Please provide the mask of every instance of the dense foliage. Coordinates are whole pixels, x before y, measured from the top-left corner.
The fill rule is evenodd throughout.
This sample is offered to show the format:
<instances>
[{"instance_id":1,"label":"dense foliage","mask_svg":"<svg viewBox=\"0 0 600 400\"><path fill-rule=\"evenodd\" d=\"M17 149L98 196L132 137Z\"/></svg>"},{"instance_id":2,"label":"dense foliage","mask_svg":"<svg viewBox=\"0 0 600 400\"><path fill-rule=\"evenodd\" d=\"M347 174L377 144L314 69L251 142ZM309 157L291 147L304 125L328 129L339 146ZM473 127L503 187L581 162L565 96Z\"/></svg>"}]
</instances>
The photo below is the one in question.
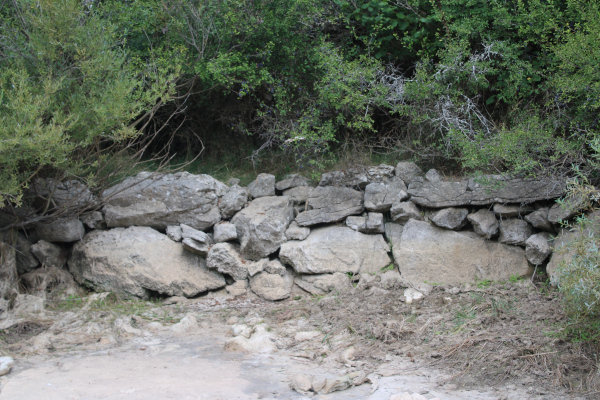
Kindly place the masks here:
<instances>
[{"instance_id":1,"label":"dense foliage","mask_svg":"<svg viewBox=\"0 0 600 400\"><path fill-rule=\"evenodd\" d=\"M598 182L598 118L600 74L598 70L600 20L598 4L590 0L142 0L48 1L12 0L2 5L0 53L2 96L0 165L2 201L15 201L32 178L50 169L77 175L88 172L78 170L82 152L100 139L115 141L151 134L149 127L138 122L151 109L152 126L168 125L154 145L172 143L171 150L189 158L205 148L208 153L230 152L249 143L257 159L266 148L292 153L300 164L324 165L338 146L353 140L427 161L436 159L471 169L525 174L584 175L593 183Z\"/></svg>"}]
</instances>

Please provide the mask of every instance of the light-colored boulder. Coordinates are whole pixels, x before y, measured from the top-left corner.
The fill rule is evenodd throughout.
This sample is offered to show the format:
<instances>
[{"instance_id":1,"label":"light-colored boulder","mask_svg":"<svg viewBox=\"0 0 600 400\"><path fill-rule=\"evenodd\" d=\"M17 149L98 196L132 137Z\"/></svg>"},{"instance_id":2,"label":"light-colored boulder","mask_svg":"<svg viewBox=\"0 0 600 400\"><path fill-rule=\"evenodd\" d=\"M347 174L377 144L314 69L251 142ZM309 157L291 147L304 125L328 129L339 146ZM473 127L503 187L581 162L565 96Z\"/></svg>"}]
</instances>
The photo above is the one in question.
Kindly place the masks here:
<instances>
[{"instance_id":1,"label":"light-colored boulder","mask_svg":"<svg viewBox=\"0 0 600 400\"><path fill-rule=\"evenodd\" d=\"M247 205L248 201L248 189L241 187L237 185L232 185L227 191L221 198L219 202L219 207L221 214L223 218L228 219L232 217L236 213Z\"/></svg>"},{"instance_id":2,"label":"light-colored boulder","mask_svg":"<svg viewBox=\"0 0 600 400\"><path fill-rule=\"evenodd\" d=\"M317 187L312 190L307 201L307 211L301 212L296 218L296 222L301 226L310 226L322 223L327 223L340 221L351 215L360 214L363 210L363 193L346 187L329 187Z\"/></svg>"},{"instance_id":3,"label":"light-colored boulder","mask_svg":"<svg viewBox=\"0 0 600 400\"><path fill-rule=\"evenodd\" d=\"M482 209L474 213L468 215L467 218L472 225L476 233L484 237L489 240L498 233L499 229L499 223L494 213L488 210Z\"/></svg>"},{"instance_id":4,"label":"light-colored boulder","mask_svg":"<svg viewBox=\"0 0 600 400\"><path fill-rule=\"evenodd\" d=\"M248 190L250 197L254 199L262 197L275 196L275 185L276 179L274 175L264 173L260 173L257 177L253 182L248 185Z\"/></svg>"},{"instance_id":5,"label":"light-colored boulder","mask_svg":"<svg viewBox=\"0 0 600 400\"><path fill-rule=\"evenodd\" d=\"M539 265L543 263L548 257L552 252L552 237L548 232L543 232L531 236L527 239L526 244L526 257L531 263L535 265Z\"/></svg>"},{"instance_id":6,"label":"light-colored boulder","mask_svg":"<svg viewBox=\"0 0 600 400\"><path fill-rule=\"evenodd\" d=\"M310 228L306 227L300 227L297 223L296 221L292 221L292 222L286 231L286 236L287 240L303 240L307 238L310 233Z\"/></svg>"},{"instance_id":7,"label":"light-colored boulder","mask_svg":"<svg viewBox=\"0 0 600 400\"><path fill-rule=\"evenodd\" d=\"M332 274L302 275L297 276L294 281L299 287L313 295L324 295L331 292L344 292L352 289L351 281L346 274L337 272Z\"/></svg>"},{"instance_id":8,"label":"light-colored boulder","mask_svg":"<svg viewBox=\"0 0 600 400\"><path fill-rule=\"evenodd\" d=\"M197 255L184 251L181 245L172 241L166 236L148 227L131 227L126 229L120 228L104 231L93 231L87 234L82 241L74 245L72 257L68 262L69 269L77 281L98 291L110 291L125 295L130 295L146 298L157 292L164 295L192 297L206 291L225 287L225 281L222 275L206 268L204 259Z\"/></svg>"},{"instance_id":9,"label":"light-colored boulder","mask_svg":"<svg viewBox=\"0 0 600 400\"><path fill-rule=\"evenodd\" d=\"M377 182L368 184L365 189L365 208L370 211L383 212L389 211L393 204L401 202L409 198L406 192L407 188L403 181L396 177L394 177L387 181Z\"/></svg>"},{"instance_id":10,"label":"light-colored boulder","mask_svg":"<svg viewBox=\"0 0 600 400\"><path fill-rule=\"evenodd\" d=\"M340 272L345 273L365 273L376 272L390 264L391 260L387 253L391 250L381 235L366 235L352 230L346 227L329 226L312 230L308 238L303 241L291 241L284 243L281 247L279 257L282 262L293 267L296 272L301 273L316 274Z\"/></svg>"},{"instance_id":11,"label":"light-colored boulder","mask_svg":"<svg viewBox=\"0 0 600 400\"><path fill-rule=\"evenodd\" d=\"M252 263L246 260L240 255L239 246L229 243L219 243L212 246L207 257L207 267L210 269L214 269L221 273L230 275L236 281L248 279L248 266L252 264Z\"/></svg>"},{"instance_id":12,"label":"light-colored boulder","mask_svg":"<svg viewBox=\"0 0 600 400\"><path fill-rule=\"evenodd\" d=\"M180 242L182 239L182 231L181 226L168 226L166 229L166 233L168 237L172 240L176 242Z\"/></svg>"},{"instance_id":13,"label":"light-colored boulder","mask_svg":"<svg viewBox=\"0 0 600 400\"><path fill-rule=\"evenodd\" d=\"M219 223L214 226L214 241L217 243L225 242L235 240L237 240L237 229L235 225L231 223Z\"/></svg>"},{"instance_id":14,"label":"light-colored boulder","mask_svg":"<svg viewBox=\"0 0 600 400\"><path fill-rule=\"evenodd\" d=\"M565 181L555 181L551 179L513 179L492 175L479 178L474 178L457 181L443 181L433 182L419 177L412 180L408 188L408 193L411 197L411 201L422 206L434 208L454 207L472 205L487 205L495 203L527 203L559 197L565 192Z\"/></svg>"},{"instance_id":15,"label":"light-colored boulder","mask_svg":"<svg viewBox=\"0 0 600 400\"><path fill-rule=\"evenodd\" d=\"M314 183L309 179L302 176L298 174L291 174L286 176L283 180L276 183L276 189L280 191L284 191L292 188L299 187L309 187L314 186Z\"/></svg>"},{"instance_id":16,"label":"light-colored boulder","mask_svg":"<svg viewBox=\"0 0 600 400\"><path fill-rule=\"evenodd\" d=\"M65 218L46 223L37 223L35 228L39 238L51 242L73 242L81 240L85 234L85 229L81 221L76 218Z\"/></svg>"},{"instance_id":17,"label":"light-colored boulder","mask_svg":"<svg viewBox=\"0 0 600 400\"><path fill-rule=\"evenodd\" d=\"M535 211L534 207L530 206L524 206L516 204L493 204L493 212L497 215L502 219L507 218L523 217L531 212Z\"/></svg>"},{"instance_id":18,"label":"light-colored boulder","mask_svg":"<svg viewBox=\"0 0 600 400\"><path fill-rule=\"evenodd\" d=\"M310 193L314 188L310 186L300 186L294 188L288 189L282 192L284 196L289 196L292 200L295 205L302 205L306 203L308 199Z\"/></svg>"},{"instance_id":19,"label":"light-colored boulder","mask_svg":"<svg viewBox=\"0 0 600 400\"><path fill-rule=\"evenodd\" d=\"M393 222L407 222L409 219L422 220L423 218L419 209L414 203L410 201L394 203L390 211Z\"/></svg>"},{"instance_id":20,"label":"light-colored boulder","mask_svg":"<svg viewBox=\"0 0 600 400\"><path fill-rule=\"evenodd\" d=\"M554 232L552 225L548 220L549 208L544 208L533 212L525 216L524 219L531 224L537 229L543 230L549 232Z\"/></svg>"},{"instance_id":21,"label":"light-colored boulder","mask_svg":"<svg viewBox=\"0 0 600 400\"><path fill-rule=\"evenodd\" d=\"M108 228L109 227L148 226L157 229L164 229L168 226L184 223L198 230L206 230L221 220L218 204L219 198L225 194L228 189L226 185L208 175L194 175L187 172L180 172L173 174L165 174L142 172L105 191L102 198L108 203L103 209Z\"/></svg>"},{"instance_id":22,"label":"light-colored boulder","mask_svg":"<svg viewBox=\"0 0 600 400\"><path fill-rule=\"evenodd\" d=\"M411 162L399 162L396 166L395 171L395 175L408 185L411 181L412 182L415 178L424 176L423 172L415 163Z\"/></svg>"},{"instance_id":23,"label":"light-colored boulder","mask_svg":"<svg viewBox=\"0 0 600 400\"><path fill-rule=\"evenodd\" d=\"M251 260L256 261L273 253L287 240L285 233L287 229L294 217L292 202L290 198L286 196L274 196L272 197L261 197L250 202L248 206L236 214L231 221L236 226L238 235L241 245L241 252L244 258Z\"/></svg>"},{"instance_id":24,"label":"light-colored boulder","mask_svg":"<svg viewBox=\"0 0 600 400\"><path fill-rule=\"evenodd\" d=\"M450 208L442 209L434 213L430 218L433 223L439 227L452 230L459 230L464 227L467 223L467 218L469 211L465 208L456 208L452 207Z\"/></svg>"},{"instance_id":25,"label":"light-colored boulder","mask_svg":"<svg viewBox=\"0 0 600 400\"><path fill-rule=\"evenodd\" d=\"M524 246L526 244L526 240L533 234L533 229L530 224L523 220L519 219L508 219L504 220L501 220L499 225L500 235L498 240L502 243Z\"/></svg>"},{"instance_id":26,"label":"light-colored boulder","mask_svg":"<svg viewBox=\"0 0 600 400\"><path fill-rule=\"evenodd\" d=\"M473 282L484 279L497 280L505 280L513 276L525 276L531 271L523 249L485 240L475 233L469 232L456 232L439 228L426 222L411 220L404 227L401 240L397 249L394 245L394 255L402 277L414 283L425 282L452 284L467 282Z\"/></svg>"},{"instance_id":27,"label":"light-colored boulder","mask_svg":"<svg viewBox=\"0 0 600 400\"><path fill-rule=\"evenodd\" d=\"M294 281L294 280L291 274L286 272L282 275L278 274L274 274L263 271L250 278L250 287L253 292L263 299L273 301L281 300L289 297L291 293Z\"/></svg>"},{"instance_id":28,"label":"light-colored boulder","mask_svg":"<svg viewBox=\"0 0 600 400\"><path fill-rule=\"evenodd\" d=\"M62 268L66 265L67 257L66 252L60 247L52 243L48 242L44 240L41 240L31 246L31 251L32 253L42 265L44 267Z\"/></svg>"}]
</instances>

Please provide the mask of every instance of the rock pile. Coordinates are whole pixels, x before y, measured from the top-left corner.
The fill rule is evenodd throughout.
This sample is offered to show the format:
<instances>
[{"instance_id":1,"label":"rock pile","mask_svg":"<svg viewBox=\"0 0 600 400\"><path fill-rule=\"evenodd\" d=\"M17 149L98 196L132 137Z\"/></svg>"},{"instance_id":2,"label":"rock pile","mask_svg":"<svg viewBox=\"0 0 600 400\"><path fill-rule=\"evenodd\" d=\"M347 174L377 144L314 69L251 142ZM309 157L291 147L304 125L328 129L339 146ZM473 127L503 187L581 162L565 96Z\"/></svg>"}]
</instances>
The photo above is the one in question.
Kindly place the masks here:
<instances>
[{"instance_id":1,"label":"rock pile","mask_svg":"<svg viewBox=\"0 0 600 400\"><path fill-rule=\"evenodd\" d=\"M545 266L552 251L553 234L558 232L559 220L573 217L573 212L563 210L553 202L565 192L565 183L548 180L506 179L495 175L447 182L433 169L424 174L415 163L400 162L395 168L389 165L324 174L318 185L295 173L278 182L273 175L262 174L245 189L235 179L229 186L207 175L141 173L102 193L105 207L81 217L40 225L26 237L22 232L3 239L2 258L0 265L5 307L13 300L17 273L23 275L43 266L54 270L69 271L78 283L94 289L147 298L156 295L193 297L207 291L226 288L229 293L241 294L250 290L266 300L286 299L295 290L319 294L352 288L352 283L383 270L395 270L399 282L413 286L424 282L453 284L487 279L498 280L530 274L535 266Z\"/></svg>"}]
</instances>

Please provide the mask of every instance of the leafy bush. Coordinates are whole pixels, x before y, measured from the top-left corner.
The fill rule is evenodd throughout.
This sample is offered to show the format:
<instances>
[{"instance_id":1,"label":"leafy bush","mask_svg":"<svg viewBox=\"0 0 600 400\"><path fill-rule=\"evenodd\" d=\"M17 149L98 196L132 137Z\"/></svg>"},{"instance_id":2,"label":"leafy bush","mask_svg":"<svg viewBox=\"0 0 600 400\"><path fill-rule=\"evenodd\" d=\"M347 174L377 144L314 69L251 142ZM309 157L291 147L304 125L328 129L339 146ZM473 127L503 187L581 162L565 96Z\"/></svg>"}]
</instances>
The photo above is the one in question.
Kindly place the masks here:
<instances>
[{"instance_id":1,"label":"leafy bush","mask_svg":"<svg viewBox=\"0 0 600 400\"><path fill-rule=\"evenodd\" d=\"M134 121L154 107L156 103L167 99L170 76L152 75L152 84L134 69L120 43L114 26L101 19L95 11L75 0L19 0L4 4L0 12L0 206L11 203L20 204L24 190L34 177L48 171L60 171L63 177L79 177L92 183L102 161L99 154L93 152L113 143L128 140L139 134Z\"/></svg>"}]
</instances>

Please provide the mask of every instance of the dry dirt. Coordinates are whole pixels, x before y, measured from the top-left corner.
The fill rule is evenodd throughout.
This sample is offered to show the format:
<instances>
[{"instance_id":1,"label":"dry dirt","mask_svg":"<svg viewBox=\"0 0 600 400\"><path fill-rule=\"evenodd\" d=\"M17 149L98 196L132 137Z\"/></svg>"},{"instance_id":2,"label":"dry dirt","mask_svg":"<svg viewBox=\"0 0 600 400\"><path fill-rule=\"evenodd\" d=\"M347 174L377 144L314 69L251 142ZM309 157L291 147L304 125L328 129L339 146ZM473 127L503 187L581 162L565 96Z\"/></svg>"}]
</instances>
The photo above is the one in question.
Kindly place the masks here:
<instances>
[{"instance_id":1,"label":"dry dirt","mask_svg":"<svg viewBox=\"0 0 600 400\"><path fill-rule=\"evenodd\" d=\"M265 302L249 294L233 298L223 291L193 300L175 299L165 302L122 301L105 295L48 303L49 307L43 313L14 316L0 320L0 353L13 357L17 363L9 374L0 378L0 400L61 399L356 399L387 400L402 393L419 394L426 399L599 399L597 364L593 351L559 339L557 334L563 317L557 293L525 280L512 283L469 285L459 287L437 286L421 301L411 304L401 301L403 290L384 290L376 286L360 285L347 293L334 293L319 297L299 292L283 302ZM300 376L313 382L326 379L357 383L344 390L325 394L293 391L289 382L297 382ZM240 335L233 339L233 333L245 333L249 340Z\"/></svg>"}]
</instances>

